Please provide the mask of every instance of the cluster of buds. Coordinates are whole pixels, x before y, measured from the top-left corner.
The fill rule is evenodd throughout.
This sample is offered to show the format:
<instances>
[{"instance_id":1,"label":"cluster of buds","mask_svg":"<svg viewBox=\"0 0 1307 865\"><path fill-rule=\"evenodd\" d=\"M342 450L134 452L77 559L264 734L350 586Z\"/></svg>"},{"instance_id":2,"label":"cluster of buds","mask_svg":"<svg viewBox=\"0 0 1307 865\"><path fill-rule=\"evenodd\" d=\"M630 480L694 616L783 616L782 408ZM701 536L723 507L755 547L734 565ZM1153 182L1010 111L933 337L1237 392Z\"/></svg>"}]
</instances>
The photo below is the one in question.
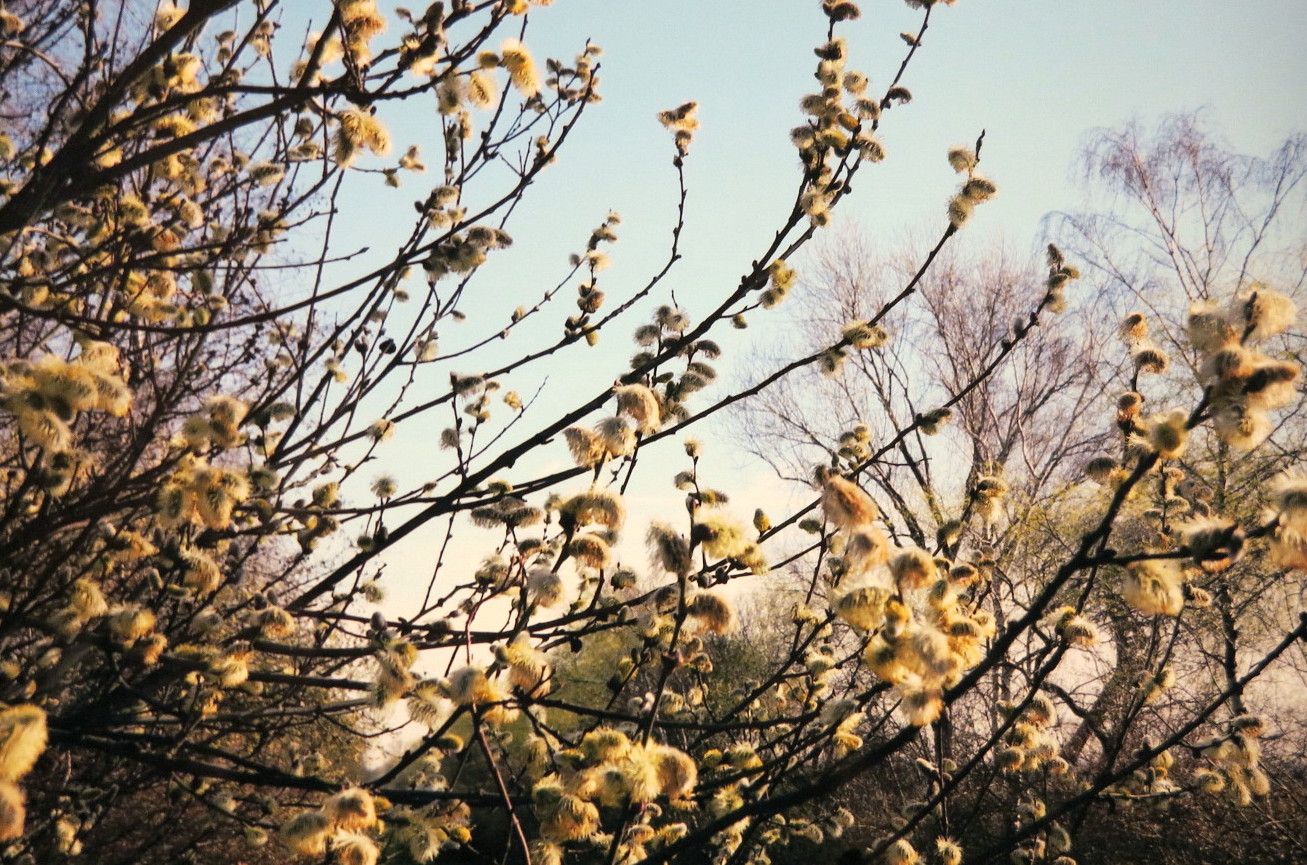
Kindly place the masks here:
<instances>
[{"instance_id":1,"label":"cluster of buds","mask_svg":"<svg viewBox=\"0 0 1307 865\"><path fill-rule=\"evenodd\" d=\"M1213 411L1213 429L1223 442L1238 450L1248 450L1260 443L1273 430L1269 412L1290 403L1296 396L1295 384L1301 373L1301 367L1295 361L1274 359L1253 347L1293 326L1296 314L1295 305L1287 296L1259 284L1235 296L1224 309L1208 301L1190 309L1188 328L1189 341L1201 356L1200 380L1209 390Z\"/></svg>"},{"instance_id":2,"label":"cluster of buds","mask_svg":"<svg viewBox=\"0 0 1307 865\"><path fill-rule=\"evenodd\" d=\"M571 66L566 66L560 61L551 58L546 61L547 72L546 86L556 91L560 98L570 104L585 100L596 103L601 98L598 92L597 62L603 51L598 45L587 45L583 51L579 53Z\"/></svg>"},{"instance_id":3,"label":"cluster of buds","mask_svg":"<svg viewBox=\"0 0 1307 865\"><path fill-rule=\"evenodd\" d=\"M1226 792L1234 802L1242 806L1251 804L1253 796L1264 796L1270 793L1270 780L1259 764L1261 751L1260 738L1265 734L1265 725L1260 717L1249 715L1243 715L1233 719L1228 726L1226 735L1209 739L1195 744L1194 749L1210 764L1194 772L1194 779L1200 791L1211 794Z\"/></svg>"},{"instance_id":4,"label":"cluster of buds","mask_svg":"<svg viewBox=\"0 0 1307 865\"><path fill-rule=\"evenodd\" d=\"M470 273L486 261L487 252L506 248L512 244L512 237L500 229L484 226L472 226L463 234L452 235L436 245L422 265L429 284L433 285L450 274L461 275Z\"/></svg>"},{"instance_id":5,"label":"cluster of buds","mask_svg":"<svg viewBox=\"0 0 1307 865\"><path fill-rule=\"evenodd\" d=\"M0 709L0 841L11 841L23 835L26 813L23 793L16 783L21 777L29 772L46 747L48 735L45 711L36 706L23 704Z\"/></svg>"},{"instance_id":6,"label":"cluster of buds","mask_svg":"<svg viewBox=\"0 0 1307 865\"><path fill-rule=\"evenodd\" d=\"M14 416L20 433L32 444L52 452L67 452L72 446L72 426L83 412L100 411L119 417L127 414L133 396L120 377L117 349L107 343L83 341L80 355L71 362L50 354L33 362L14 360L0 364L0 409Z\"/></svg>"},{"instance_id":7,"label":"cluster of buds","mask_svg":"<svg viewBox=\"0 0 1307 865\"><path fill-rule=\"evenodd\" d=\"M848 49L844 38L837 37L814 49L819 61L815 76L822 89L801 99L800 108L809 118L807 123L792 130L791 138L805 167L817 177L830 174L829 156L841 157L855 148L866 161L879 162L885 158L884 146L868 127L879 117L884 104L868 94L869 81L863 73L846 68ZM821 185L828 185L829 176L825 176ZM824 224L818 218L813 224Z\"/></svg>"},{"instance_id":8,"label":"cluster of buds","mask_svg":"<svg viewBox=\"0 0 1307 865\"><path fill-rule=\"evenodd\" d=\"M541 823L541 843L550 847L589 839L599 832L599 807L641 806L641 822L622 840L642 857L644 846L657 840L665 841L677 831L675 823L657 830L649 823L663 811L655 802L662 797L672 808L689 808L689 800L698 782L698 767L686 753L665 744L635 742L623 730L601 726L585 734L575 746L561 749L552 756L553 771L538 780L532 791L532 805Z\"/></svg>"},{"instance_id":9,"label":"cluster of buds","mask_svg":"<svg viewBox=\"0 0 1307 865\"><path fill-rule=\"evenodd\" d=\"M994 183L977 172L979 157L977 151L964 147L955 147L948 152L948 162L955 172L966 175L966 179L957 193L950 199L947 212L950 224L954 229L963 227L970 219L977 205L991 199L997 195L998 189Z\"/></svg>"},{"instance_id":10,"label":"cluster of buds","mask_svg":"<svg viewBox=\"0 0 1307 865\"><path fill-rule=\"evenodd\" d=\"M699 126L699 122L696 116L698 107L698 103L693 101L684 103L678 107L661 112L658 116L659 122L666 128L673 133L674 141L678 154L677 159L678 163L687 154L695 132Z\"/></svg>"},{"instance_id":11,"label":"cluster of buds","mask_svg":"<svg viewBox=\"0 0 1307 865\"><path fill-rule=\"evenodd\" d=\"M1300 473L1289 473L1280 477L1274 485L1276 524L1271 543L1272 558L1282 568L1307 571L1307 476Z\"/></svg>"},{"instance_id":12,"label":"cluster of buds","mask_svg":"<svg viewBox=\"0 0 1307 865\"><path fill-rule=\"evenodd\" d=\"M327 799L320 809L300 812L281 826L281 837L290 849L303 856L322 857L331 849L334 860L345 865L375 865L380 853L378 846L367 831L378 827L380 822L377 815L378 802L368 791L357 787L344 790Z\"/></svg>"},{"instance_id":13,"label":"cluster of buds","mask_svg":"<svg viewBox=\"0 0 1307 865\"><path fill-rule=\"evenodd\" d=\"M1046 294L1044 300L1044 306L1054 313L1061 313L1066 307L1065 288L1073 281L1080 278L1079 269L1066 263L1061 252L1055 245L1050 243L1047 248L1047 261L1049 272L1046 282Z\"/></svg>"},{"instance_id":14,"label":"cluster of buds","mask_svg":"<svg viewBox=\"0 0 1307 865\"><path fill-rule=\"evenodd\" d=\"M1056 708L1050 698L1041 693L1035 695L1017 717L1005 736L1005 747L997 752L995 759L996 765L1003 772L1032 772L1042 769L1053 775L1064 775L1071 769L1067 761L1059 756L1056 742L1050 730L1057 720ZM1008 712L1014 711L1013 707L1005 707Z\"/></svg>"}]
</instances>

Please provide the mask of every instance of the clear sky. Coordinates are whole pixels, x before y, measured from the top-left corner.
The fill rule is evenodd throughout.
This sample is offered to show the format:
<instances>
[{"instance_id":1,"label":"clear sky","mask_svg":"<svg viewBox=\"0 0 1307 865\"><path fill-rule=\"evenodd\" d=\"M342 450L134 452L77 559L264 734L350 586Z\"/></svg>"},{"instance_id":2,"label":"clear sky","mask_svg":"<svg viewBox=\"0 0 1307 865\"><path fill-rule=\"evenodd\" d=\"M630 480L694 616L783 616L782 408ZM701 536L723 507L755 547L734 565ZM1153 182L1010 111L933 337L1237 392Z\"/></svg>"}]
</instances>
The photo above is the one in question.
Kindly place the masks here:
<instances>
[{"instance_id":1,"label":"clear sky","mask_svg":"<svg viewBox=\"0 0 1307 865\"><path fill-rule=\"evenodd\" d=\"M983 171L1000 186L1000 198L983 206L963 237L984 242L1000 234L1019 247L1037 243L1041 218L1050 211L1076 209L1082 198L1074 180L1078 153L1089 130L1137 119L1149 125L1169 113L1202 109L1211 126L1239 150L1263 155L1307 121L1307 2L1199 0L964 0L939 9L904 80L916 98L886 113L881 133L889 158L860 172L854 195L841 205L835 222L854 222L889 244L906 232L938 231L957 179L945 163L946 150L987 130ZM560 0L531 14L526 40L537 56L570 60L588 39L603 47L601 103L593 106L556 163L532 188L510 227L516 246L496 256L481 280L534 298L559 276L569 252L577 250L610 208L624 216L605 290L614 298L641 285L664 258L676 199L669 137L654 119L658 111L692 99L699 102L701 123L687 167L690 195L683 259L667 284L692 311L728 290L763 248L793 200L799 165L787 131L803 121L797 101L815 88L813 47L824 40L826 21L816 0ZM905 54L899 32L916 28L922 15L899 0L865 0L862 20L841 26L850 43L850 65L871 77L873 93L887 84ZM428 177L406 178L403 190L381 190L374 176L362 182L375 216L353 227L349 241L383 248L390 223L401 234ZM406 105L386 116L399 143L430 138L436 119L419 105Z\"/></svg>"},{"instance_id":2,"label":"clear sky","mask_svg":"<svg viewBox=\"0 0 1307 865\"><path fill-rule=\"evenodd\" d=\"M881 130L889 158L860 172L854 194L836 213L888 242L908 232L943 229L945 203L959 182L944 160L947 149L987 131L983 171L1000 185L1000 198L981 207L962 238L983 242L1002 235L1019 248L1036 243L1045 213L1078 207L1082 197L1074 182L1077 154L1090 129L1202 108L1210 125L1239 150L1263 155L1307 122L1307 3L1302 0L964 0L938 10L904 81L915 99L886 113ZM799 164L787 131L803 121L797 102L815 88L813 47L824 40L826 22L815 0L558 0L532 13L526 41L540 61L548 55L570 60L588 39L603 47L601 102L593 107L555 165L533 186L509 228L517 242L478 275L468 327L478 327L478 303L501 310L512 292L528 303L564 275L567 253L582 249L590 231L611 208L624 216L604 290L614 299L641 286L665 258L676 198L669 137L654 118L659 110L697 99L701 124L687 166L690 196L683 260L666 285L693 314L716 303L763 250L792 202ZM864 0L862 20L842 27L851 47L850 65L871 77L873 92L882 92L906 53L899 32L918 27L921 15L898 0ZM626 336L641 321L633 319L606 336L599 349L574 348L551 371L553 395L589 397L620 372L632 348ZM428 175L391 192L372 175L360 184L372 203L367 219L349 226L348 243L384 249L388 235L403 236L412 217L411 202L435 179ZM386 116L398 145L429 136L437 123L433 107L407 106ZM408 438L402 428L390 454L429 454L433 429ZM537 379L505 383L528 393ZM543 411L551 418L563 404L552 400ZM562 442L550 459L567 464ZM557 337L558 311L547 337Z\"/></svg>"},{"instance_id":3,"label":"clear sky","mask_svg":"<svg viewBox=\"0 0 1307 865\"><path fill-rule=\"evenodd\" d=\"M1069 180L1080 144L1090 128L1201 108L1236 148L1262 154L1307 120L1307 3L1260 0L1086 0L964 0L934 12L930 29L905 79L915 102L887 113L882 130L890 158L860 175L862 184L844 212L875 232L890 232L939 216L956 180L943 161L946 149L986 131L985 170L1002 188L1002 198L983 209L976 225L1000 227L1013 239L1033 235L1044 212L1074 207L1079 195ZM697 256L739 260L789 203L796 159L785 132L801 120L797 100L814 87L812 47L822 41L825 21L815 0L562 0L534 14L531 39L563 54L583 36L604 47L603 101L564 162L585 170L570 186L578 219L611 205L636 220L657 219L666 196L666 143L653 119L654 112L691 98L700 102L702 125L690 163L693 203L688 269L704 264ZM914 28L921 15L898 0L866 0L861 21L843 27L851 46L851 65L872 77L872 91L888 82L905 52L898 33Z\"/></svg>"}]
</instances>

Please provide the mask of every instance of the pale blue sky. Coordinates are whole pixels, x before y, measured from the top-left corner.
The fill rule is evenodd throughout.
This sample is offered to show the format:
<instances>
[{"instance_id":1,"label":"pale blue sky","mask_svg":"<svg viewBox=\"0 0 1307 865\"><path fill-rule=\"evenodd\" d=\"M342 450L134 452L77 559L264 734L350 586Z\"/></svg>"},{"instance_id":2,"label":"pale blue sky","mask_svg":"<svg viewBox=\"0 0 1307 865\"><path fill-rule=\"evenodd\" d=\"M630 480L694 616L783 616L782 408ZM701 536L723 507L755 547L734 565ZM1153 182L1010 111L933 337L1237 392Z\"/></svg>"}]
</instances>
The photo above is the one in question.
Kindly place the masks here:
<instances>
[{"instance_id":1,"label":"pale blue sky","mask_svg":"<svg viewBox=\"0 0 1307 865\"><path fill-rule=\"evenodd\" d=\"M916 101L888 113L882 127L890 159L862 173L860 187L845 212L879 233L938 217L956 180L942 160L946 149L987 129L985 171L1002 186L1002 198L982 210L977 226L999 226L1013 238L1031 235L1045 211L1074 207L1078 197L1068 178L1087 129L1206 106L1211 120L1238 148L1264 153L1307 118L1307 65L1301 57L1307 34L1307 3L1215 0L1087 0L965 0L936 10L929 32L905 79ZM533 40L563 55L583 35L604 47L604 101L589 119L591 134L579 137L560 169L584 168L569 185L577 219L612 205L634 219L656 219L666 197L666 142L653 120L654 112L691 98L700 101L702 123L690 164L695 230L690 233L690 255L729 258L728 248L746 253L789 202L796 159L785 132L801 120L796 101L814 87L812 47L822 39L825 23L814 1L666 0L646 4L621 0L561 0L535 14ZM904 54L898 32L912 28L921 16L899 0L868 0L860 21L842 28L851 42L851 65L869 74L875 87L886 84Z\"/></svg>"},{"instance_id":2,"label":"pale blue sky","mask_svg":"<svg viewBox=\"0 0 1307 865\"><path fill-rule=\"evenodd\" d=\"M1020 247L1035 242L1044 213L1077 207L1081 195L1072 180L1077 154L1090 128L1139 119L1150 124L1167 113L1204 108L1208 120L1235 148L1263 155L1307 119L1307 67L1300 47L1307 39L1307 2L1200 0L1036 0L964 0L939 9L905 80L916 99L887 113L882 126L887 162L865 167L836 220L852 220L890 243L904 231L937 230L957 180L944 161L946 150L987 130L983 170L1000 185L1001 197L981 208L966 236L987 240L1000 233ZM700 292L719 297L758 254L789 207L799 172L787 131L803 120L796 103L815 87L813 47L824 39L825 21L815 0L561 0L533 12L526 40L537 56L570 59L588 38L603 47L601 103L593 106L557 162L533 187L510 228L518 243L490 266L483 278L537 296L611 207L625 218L606 287L612 298L642 283L665 254L675 195L668 136L655 121L656 112L691 99L699 101L701 123L687 167L691 198L682 261L669 283L689 305ZM866 0L861 21L841 26L851 45L851 66L870 75L873 92L885 86L905 54L899 31L914 29L922 16L899 0ZM375 214L350 235L374 246L392 219L400 232L424 178L412 178L394 193L365 180ZM418 105L389 116L398 143L429 137L436 118Z\"/></svg>"}]
</instances>

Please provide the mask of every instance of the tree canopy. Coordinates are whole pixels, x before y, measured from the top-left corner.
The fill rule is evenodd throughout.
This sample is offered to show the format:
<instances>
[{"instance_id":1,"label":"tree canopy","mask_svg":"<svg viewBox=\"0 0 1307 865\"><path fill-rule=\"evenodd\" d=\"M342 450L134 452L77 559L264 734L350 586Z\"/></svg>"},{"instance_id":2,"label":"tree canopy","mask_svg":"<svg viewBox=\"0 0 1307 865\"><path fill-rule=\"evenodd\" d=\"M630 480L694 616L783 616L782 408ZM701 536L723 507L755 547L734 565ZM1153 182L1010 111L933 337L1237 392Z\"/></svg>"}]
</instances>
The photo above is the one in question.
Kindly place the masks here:
<instances>
[{"instance_id":1,"label":"tree canopy","mask_svg":"<svg viewBox=\"0 0 1307 865\"><path fill-rule=\"evenodd\" d=\"M844 0L812 4L825 30L793 129L793 200L730 285L711 286L693 316L666 285L681 256L699 107L688 101L660 113L676 206L665 256L632 291L605 277L622 216L600 217L559 269L541 259L532 285L505 284L493 267L515 244L514 219L602 97L602 50L582 39L568 58L536 58L529 23L549 0L445 0L416 11L341 0L307 10L266 0L97 3L33 0L0 8L0 15L0 656L0 862L303 862L760 863L813 857L887 863L1089 863L1141 852L1158 824L1187 827L1174 857L1238 851L1251 861L1290 861L1303 847L1303 729L1281 696L1304 672L1307 477L1301 467L1301 139L1264 161L1233 155L1184 119L1151 136L1136 129L1102 133L1089 152L1088 171L1120 192L1119 209L1066 215L1039 261L969 260L952 248L999 188L983 171L985 134L938 156L957 182L922 250L868 263L848 248L806 249L886 150L881 129L897 121L928 27L943 26L952 0L907 0L918 16L888 74L871 79L852 64L844 30L862 11ZM703 435L729 414L755 419L752 442L804 491L797 507L739 497L704 457ZM803 339L768 354L754 379L723 393L722 357L747 346L758 322L798 307ZM362 254L343 237L370 218L367 184L416 190L407 229ZM430 118L419 142L395 134L415 106ZM677 491L671 509L648 507L650 489ZM420 570L399 545L425 550Z\"/></svg>"}]
</instances>

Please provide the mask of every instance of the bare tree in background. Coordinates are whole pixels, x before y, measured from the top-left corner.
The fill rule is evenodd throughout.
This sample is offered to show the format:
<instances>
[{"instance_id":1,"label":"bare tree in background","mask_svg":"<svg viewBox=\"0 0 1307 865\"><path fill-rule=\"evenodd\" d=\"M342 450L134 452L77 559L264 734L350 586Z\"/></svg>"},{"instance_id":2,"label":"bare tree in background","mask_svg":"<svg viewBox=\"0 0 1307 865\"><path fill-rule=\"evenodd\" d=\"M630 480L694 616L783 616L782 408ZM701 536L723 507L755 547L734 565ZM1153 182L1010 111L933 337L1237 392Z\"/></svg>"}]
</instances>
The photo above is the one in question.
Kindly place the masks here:
<instances>
[{"instance_id":1,"label":"bare tree in background","mask_svg":"<svg viewBox=\"0 0 1307 865\"><path fill-rule=\"evenodd\" d=\"M862 443L887 438L922 417L930 421L897 445L896 459L868 468L868 479L895 518L891 522L919 546L934 544L938 530L961 517L978 477L1001 474L1023 501L1038 501L1077 470L1105 439L1099 419L1086 416L1102 385L1099 379L1105 359L1085 350L1085 342L1071 339L1064 330L1030 326L1030 309L1045 293L1047 275L1003 250L974 256L955 250L940 256L918 286L917 297L886 320L891 338L886 350L852 356L837 379L812 369L791 378L743 408L741 429L753 443L755 452L788 477L802 477L816 462L855 463ZM878 257L856 231L847 227L819 246L804 269L803 285L791 309L803 348L827 344L847 321L867 317L885 301L884 295L912 276L914 255L902 251ZM1015 325L1025 334L1020 341L1011 339Z\"/></svg>"},{"instance_id":2,"label":"bare tree in background","mask_svg":"<svg viewBox=\"0 0 1307 865\"><path fill-rule=\"evenodd\" d=\"M1263 506L1265 484L1288 466L1301 464L1306 433L1300 400L1292 400L1273 416L1237 403L1220 405L1219 380L1209 354L1196 348L1194 336L1221 298L1233 290L1248 298L1268 289L1303 307L1307 241L1302 228L1307 200L1306 136L1295 133L1266 158L1236 153L1205 126L1199 114L1169 116L1151 130L1138 123L1094 132L1085 149L1084 182L1094 209L1054 215L1049 229L1084 264L1095 295L1117 312L1133 361L1116 376L1125 390L1135 391L1140 365L1155 348L1217 391L1214 425L1194 436L1175 484L1183 496L1197 495L1200 514L1221 513L1246 522ZM1182 639L1194 641L1196 665L1180 674L1206 694L1229 685L1285 623L1293 621L1302 607L1302 584L1297 579L1267 580L1265 572L1276 564L1254 556L1197 584L1212 597L1212 607L1201 627L1187 629ZM1083 723L1068 741L1067 754L1074 759L1090 741L1110 749L1137 710L1131 703L1138 678L1158 652L1156 636L1141 632L1123 602L1110 625L1117 633L1116 661L1101 690L1084 708ZM1276 751L1284 756L1276 782L1292 802L1302 800L1302 766L1298 760L1307 732L1300 719L1305 657L1298 650L1295 661L1249 700L1233 700L1234 712L1252 708L1273 717L1283 739ZM1177 523L1193 516L1183 510L1143 509L1137 516L1136 535L1173 534ZM1266 357L1300 364L1306 343L1300 326L1283 332L1263 348ZM1284 834L1303 844L1301 816L1287 822L1268 810L1268 826L1285 825ZM1170 398L1165 390L1150 398Z\"/></svg>"}]
</instances>

